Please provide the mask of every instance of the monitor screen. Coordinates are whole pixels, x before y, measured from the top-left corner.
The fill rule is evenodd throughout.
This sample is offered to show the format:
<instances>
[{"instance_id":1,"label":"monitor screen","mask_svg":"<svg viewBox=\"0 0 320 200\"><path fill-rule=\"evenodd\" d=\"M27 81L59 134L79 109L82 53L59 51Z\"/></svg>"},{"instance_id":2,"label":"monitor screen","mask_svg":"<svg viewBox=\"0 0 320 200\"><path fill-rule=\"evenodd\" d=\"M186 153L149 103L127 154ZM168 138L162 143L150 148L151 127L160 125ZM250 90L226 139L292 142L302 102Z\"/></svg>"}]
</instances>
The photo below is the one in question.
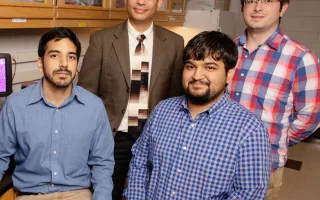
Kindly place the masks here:
<instances>
[{"instance_id":1,"label":"monitor screen","mask_svg":"<svg viewBox=\"0 0 320 200\"><path fill-rule=\"evenodd\" d=\"M0 58L0 92L6 92L7 88L6 90L6 58Z\"/></svg>"},{"instance_id":2,"label":"monitor screen","mask_svg":"<svg viewBox=\"0 0 320 200\"><path fill-rule=\"evenodd\" d=\"M11 59L11 55L6 53L0 53L0 97L4 97L9 96L12 92L12 68Z\"/></svg>"}]
</instances>

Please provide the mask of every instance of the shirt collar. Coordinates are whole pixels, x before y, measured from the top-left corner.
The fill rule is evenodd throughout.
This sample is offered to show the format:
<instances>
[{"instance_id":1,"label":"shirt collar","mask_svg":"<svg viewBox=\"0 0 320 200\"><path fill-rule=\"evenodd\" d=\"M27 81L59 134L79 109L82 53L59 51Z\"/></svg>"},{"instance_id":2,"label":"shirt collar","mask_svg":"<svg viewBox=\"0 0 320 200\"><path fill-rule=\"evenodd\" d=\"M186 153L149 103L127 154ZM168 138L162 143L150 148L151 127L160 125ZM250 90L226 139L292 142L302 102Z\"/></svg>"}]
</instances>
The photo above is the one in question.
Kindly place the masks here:
<instances>
[{"instance_id":1,"label":"shirt collar","mask_svg":"<svg viewBox=\"0 0 320 200\"><path fill-rule=\"evenodd\" d=\"M39 102L40 100L44 100L45 101L44 95L42 87L42 83L43 81L41 78L35 85L35 87L30 94L30 96L28 100L27 105L33 104ZM82 96L81 93L75 84L72 84L72 93L70 97L68 98L67 102L71 102L74 99L78 99L76 100L82 104L86 104L84 102L84 100ZM65 105L65 103L62 104Z\"/></svg>"},{"instance_id":2,"label":"shirt collar","mask_svg":"<svg viewBox=\"0 0 320 200\"><path fill-rule=\"evenodd\" d=\"M207 110L203 112L206 112L211 116L217 111L224 107L225 107L225 106L229 101L229 96L228 92L225 92L223 96L214 104ZM187 99L186 97L182 100L181 105L181 107L186 110L189 110L187 103Z\"/></svg>"},{"instance_id":3,"label":"shirt collar","mask_svg":"<svg viewBox=\"0 0 320 200\"><path fill-rule=\"evenodd\" d=\"M150 27L145 31L142 33L141 33L134 29L135 28L131 25L129 19L128 21L128 29L129 35L130 35L135 38L137 38L139 35L144 34L146 37L145 41L146 39L147 41L149 37L150 39L150 34L154 33L153 32L153 21Z\"/></svg>"},{"instance_id":4,"label":"shirt collar","mask_svg":"<svg viewBox=\"0 0 320 200\"><path fill-rule=\"evenodd\" d=\"M269 37L265 43L266 44L267 44L272 48L276 50L278 50L280 46L281 42L284 37L284 34L281 28L279 26L274 33ZM245 30L245 31L241 36L239 40L239 45L244 46L246 44L247 40L247 30Z\"/></svg>"}]
</instances>

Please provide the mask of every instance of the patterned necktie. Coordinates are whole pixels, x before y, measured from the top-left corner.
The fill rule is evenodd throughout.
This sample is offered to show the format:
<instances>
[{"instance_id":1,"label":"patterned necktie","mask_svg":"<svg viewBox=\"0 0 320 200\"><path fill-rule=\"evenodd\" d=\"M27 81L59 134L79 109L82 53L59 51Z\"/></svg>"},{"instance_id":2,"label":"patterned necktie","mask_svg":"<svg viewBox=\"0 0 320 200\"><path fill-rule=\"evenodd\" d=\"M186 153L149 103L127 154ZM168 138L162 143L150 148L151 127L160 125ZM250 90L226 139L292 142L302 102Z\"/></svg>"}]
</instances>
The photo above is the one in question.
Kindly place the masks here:
<instances>
[{"instance_id":1,"label":"patterned necktie","mask_svg":"<svg viewBox=\"0 0 320 200\"><path fill-rule=\"evenodd\" d=\"M134 139L138 138L147 120L148 114L148 77L149 65L147 53L143 42L146 37L142 34L143 35L139 35L137 39L139 42L135 50L133 61L131 84L129 103L129 108L128 115L129 113L128 126L128 131Z\"/></svg>"}]
</instances>

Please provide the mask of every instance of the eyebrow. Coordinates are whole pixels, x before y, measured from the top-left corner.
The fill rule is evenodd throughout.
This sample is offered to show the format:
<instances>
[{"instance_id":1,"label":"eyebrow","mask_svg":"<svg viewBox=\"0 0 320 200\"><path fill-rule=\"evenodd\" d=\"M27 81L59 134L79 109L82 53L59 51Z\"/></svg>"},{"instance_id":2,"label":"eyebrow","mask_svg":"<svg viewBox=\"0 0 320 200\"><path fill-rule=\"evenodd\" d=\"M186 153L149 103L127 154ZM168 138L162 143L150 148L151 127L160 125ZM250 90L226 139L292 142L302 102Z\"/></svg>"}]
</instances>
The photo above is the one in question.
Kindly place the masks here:
<instances>
[{"instance_id":1,"label":"eyebrow","mask_svg":"<svg viewBox=\"0 0 320 200\"><path fill-rule=\"evenodd\" d=\"M62 53L60 51L56 50L50 50L48 53L48 54L53 53ZM76 52L68 52L68 54L77 55Z\"/></svg>"},{"instance_id":2,"label":"eyebrow","mask_svg":"<svg viewBox=\"0 0 320 200\"><path fill-rule=\"evenodd\" d=\"M206 65L213 65L219 67L219 65L215 62L205 62Z\"/></svg>"},{"instance_id":3,"label":"eyebrow","mask_svg":"<svg viewBox=\"0 0 320 200\"><path fill-rule=\"evenodd\" d=\"M218 67L219 65L215 62L205 62L205 65L214 65ZM193 64L192 61L193 60L188 60L184 63L187 64Z\"/></svg>"}]
</instances>

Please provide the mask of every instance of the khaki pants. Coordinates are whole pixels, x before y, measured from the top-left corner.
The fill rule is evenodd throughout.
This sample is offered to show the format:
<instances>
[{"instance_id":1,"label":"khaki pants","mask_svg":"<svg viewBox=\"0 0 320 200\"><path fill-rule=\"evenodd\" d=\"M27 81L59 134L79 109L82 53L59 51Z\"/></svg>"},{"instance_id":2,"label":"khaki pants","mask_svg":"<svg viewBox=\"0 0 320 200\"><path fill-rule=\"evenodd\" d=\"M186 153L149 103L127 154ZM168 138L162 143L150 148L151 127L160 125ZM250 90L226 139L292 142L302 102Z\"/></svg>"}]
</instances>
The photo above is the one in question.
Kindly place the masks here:
<instances>
[{"instance_id":1,"label":"khaki pants","mask_svg":"<svg viewBox=\"0 0 320 200\"><path fill-rule=\"evenodd\" d=\"M17 200L92 200L92 194L90 190L88 189L81 189L83 190L78 190L63 192L57 192L48 194L30 195L18 196L14 199Z\"/></svg>"},{"instance_id":2,"label":"khaki pants","mask_svg":"<svg viewBox=\"0 0 320 200\"><path fill-rule=\"evenodd\" d=\"M279 168L271 174L270 179L268 185L268 189L266 197L266 200L274 200L278 198L280 192L280 188L282 184L282 179L283 175L284 167L281 167Z\"/></svg>"}]
</instances>

